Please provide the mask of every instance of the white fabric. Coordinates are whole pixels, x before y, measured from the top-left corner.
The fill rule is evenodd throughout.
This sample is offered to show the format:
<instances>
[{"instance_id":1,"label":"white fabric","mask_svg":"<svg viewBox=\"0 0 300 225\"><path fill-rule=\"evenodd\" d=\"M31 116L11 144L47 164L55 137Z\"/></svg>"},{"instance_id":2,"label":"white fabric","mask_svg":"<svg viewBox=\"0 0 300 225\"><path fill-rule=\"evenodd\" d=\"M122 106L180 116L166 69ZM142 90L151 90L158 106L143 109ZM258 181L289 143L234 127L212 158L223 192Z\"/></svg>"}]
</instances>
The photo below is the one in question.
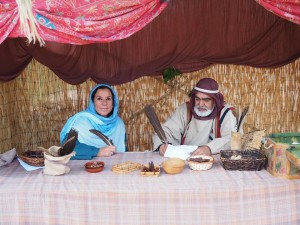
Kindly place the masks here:
<instances>
[{"instance_id":1,"label":"white fabric","mask_svg":"<svg viewBox=\"0 0 300 225\"><path fill-rule=\"evenodd\" d=\"M215 138L215 130L212 136L216 139L209 141L209 135L211 134L211 130L215 127L214 122L215 124L215 119L209 120L198 120L194 118L190 121L188 132L187 130L184 145L194 145L199 146L206 145L210 148L212 153L217 153L221 150L226 150L230 149L231 136L231 132L236 130L236 119L230 109L230 111L225 116L220 130L221 134L221 138ZM185 102L176 109L176 111L167 120L162 126L166 134L168 140L171 144L176 145L181 145L181 138L185 128L187 125L187 111ZM156 134L155 134L153 138L154 148L155 149L162 143ZM222 112L226 110L226 108L223 108Z\"/></svg>"},{"instance_id":2,"label":"white fabric","mask_svg":"<svg viewBox=\"0 0 300 225\"><path fill-rule=\"evenodd\" d=\"M219 90L209 90L196 87L194 89L201 92L206 93L219 93Z\"/></svg>"},{"instance_id":3,"label":"white fabric","mask_svg":"<svg viewBox=\"0 0 300 225\"><path fill-rule=\"evenodd\" d=\"M39 169L44 168L44 166L34 166L30 165L23 161L18 157L17 158L21 166L27 171L31 171Z\"/></svg>"},{"instance_id":4,"label":"white fabric","mask_svg":"<svg viewBox=\"0 0 300 225\"><path fill-rule=\"evenodd\" d=\"M70 172L70 169L68 165L67 165L70 160L71 157L75 155L75 153L74 151L68 155L64 156L57 157L44 153L45 159L44 164L45 162L45 166L43 172L48 175L62 175ZM53 151L55 148L54 149L53 146L50 149ZM58 151L61 148L57 148Z\"/></svg>"},{"instance_id":5,"label":"white fabric","mask_svg":"<svg viewBox=\"0 0 300 225\"><path fill-rule=\"evenodd\" d=\"M11 163L16 156L17 155L16 150L15 148L12 149L4 153L0 154L0 167L8 164Z\"/></svg>"},{"instance_id":6,"label":"white fabric","mask_svg":"<svg viewBox=\"0 0 300 225\"><path fill-rule=\"evenodd\" d=\"M186 160L189 156L190 158L190 153L196 150L198 146L188 145L180 145L176 146L172 145L169 144L166 151L164 155L164 157L175 158L179 158L183 160Z\"/></svg>"}]
</instances>

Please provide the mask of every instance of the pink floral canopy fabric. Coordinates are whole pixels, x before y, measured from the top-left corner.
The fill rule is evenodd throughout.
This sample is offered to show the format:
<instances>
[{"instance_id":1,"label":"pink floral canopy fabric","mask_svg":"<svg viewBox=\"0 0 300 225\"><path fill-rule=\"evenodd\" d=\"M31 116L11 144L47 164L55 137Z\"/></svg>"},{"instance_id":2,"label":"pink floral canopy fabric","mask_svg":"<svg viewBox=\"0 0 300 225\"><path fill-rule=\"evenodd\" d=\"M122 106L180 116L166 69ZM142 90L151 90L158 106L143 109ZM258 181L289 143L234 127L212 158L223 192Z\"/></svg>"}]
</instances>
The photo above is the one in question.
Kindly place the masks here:
<instances>
[{"instance_id":1,"label":"pink floral canopy fabric","mask_svg":"<svg viewBox=\"0 0 300 225\"><path fill-rule=\"evenodd\" d=\"M156 0L101 0L77 0L0 0L0 77L0 82L10 81L19 76L31 61L35 60L49 68L64 81L71 84L79 84L89 79L99 83L106 83L112 85L116 85L135 80L143 76L154 76L161 75L166 68L175 68L184 73L198 71L214 64L230 64L264 68L280 67L300 58L300 26L268 11L254 0L172 0L168 3ZM28 43L27 35L21 32L21 23L29 25L22 28L28 34L40 34L41 39L46 42L41 48L39 40Z\"/></svg>"},{"instance_id":2,"label":"pink floral canopy fabric","mask_svg":"<svg viewBox=\"0 0 300 225\"><path fill-rule=\"evenodd\" d=\"M40 42L49 41L81 45L86 44L100 42L110 42L126 38L143 28L162 12L167 7L167 2L159 0L47 0L43 1L39 0L0 0L0 45L7 37L27 37L29 41L37 39Z\"/></svg>"},{"instance_id":3,"label":"pink floral canopy fabric","mask_svg":"<svg viewBox=\"0 0 300 225\"><path fill-rule=\"evenodd\" d=\"M256 0L258 3L271 12L277 15L290 21L300 25L300 1L298 0Z\"/></svg>"}]
</instances>

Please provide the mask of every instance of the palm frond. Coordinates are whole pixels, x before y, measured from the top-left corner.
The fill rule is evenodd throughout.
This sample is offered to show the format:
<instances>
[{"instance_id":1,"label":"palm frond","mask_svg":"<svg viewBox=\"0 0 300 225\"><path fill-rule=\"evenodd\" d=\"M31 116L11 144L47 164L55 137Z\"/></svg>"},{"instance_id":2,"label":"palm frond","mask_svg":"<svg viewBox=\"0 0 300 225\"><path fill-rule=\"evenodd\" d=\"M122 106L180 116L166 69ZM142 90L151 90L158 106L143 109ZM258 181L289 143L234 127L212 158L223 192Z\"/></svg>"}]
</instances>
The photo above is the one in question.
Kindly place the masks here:
<instances>
[{"instance_id":1,"label":"palm frond","mask_svg":"<svg viewBox=\"0 0 300 225\"><path fill-rule=\"evenodd\" d=\"M152 106L153 105L147 105L144 109L145 113L154 129L154 130L162 142L162 143L167 144L168 144L168 140L167 139L164 131L162 127L154 110Z\"/></svg>"}]
</instances>

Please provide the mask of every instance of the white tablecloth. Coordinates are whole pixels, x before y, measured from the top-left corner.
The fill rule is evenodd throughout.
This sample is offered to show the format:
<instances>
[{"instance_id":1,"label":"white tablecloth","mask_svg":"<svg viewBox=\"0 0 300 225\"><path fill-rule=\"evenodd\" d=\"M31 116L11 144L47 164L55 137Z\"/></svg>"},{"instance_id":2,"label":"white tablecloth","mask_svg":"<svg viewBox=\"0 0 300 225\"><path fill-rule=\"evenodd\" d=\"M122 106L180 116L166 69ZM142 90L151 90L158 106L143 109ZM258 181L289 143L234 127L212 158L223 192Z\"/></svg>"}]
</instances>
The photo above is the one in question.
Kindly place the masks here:
<instances>
[{"instance_id":1,"label":"white tablecloth","mask_svg":"<svg viewBox=\"0 0 300 225\"><path fill-rule=\"evenodd\" d=\"M88 161L72 160L68 163L71 169L69 174L58 176L46 176L41 169L29 172L23 169L17 160L7 166L0 168L0 224L73 224L126 224L130 225L161 224L167 225L182 224L188 225L203 224L207 225L212 224L247 224L251 225L272 224L300 224L300 180L290 180L273 177L265 170L259 171L230 171L224 170L219 160L219 156L215 156L216 162L209 171L193 171L187 165L181 174L169 175L162 171L158 177L141 177L139 170L128 174L116 174L111 171L111 167L115 164L130 161L145 164L151 161L158 164L167 159L155 153L148 152L146 153L121 153L109 158L94 158L105 162L105 167L102 172L93 174L85 171L84 164Z\"/></svg>"}]
</instances>

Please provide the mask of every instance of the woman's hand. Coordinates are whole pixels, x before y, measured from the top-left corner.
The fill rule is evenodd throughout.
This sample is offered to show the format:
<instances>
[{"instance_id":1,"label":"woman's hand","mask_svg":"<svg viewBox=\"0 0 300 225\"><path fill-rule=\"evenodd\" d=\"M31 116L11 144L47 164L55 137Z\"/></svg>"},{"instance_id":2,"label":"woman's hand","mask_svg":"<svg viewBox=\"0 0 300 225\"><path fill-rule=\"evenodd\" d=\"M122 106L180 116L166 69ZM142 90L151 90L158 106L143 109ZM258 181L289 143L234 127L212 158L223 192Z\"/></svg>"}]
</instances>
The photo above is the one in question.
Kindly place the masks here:
<instances>
[{"instance_id":1,"label":"woman's hand","mask_svg":"<svg viewBox=\"0 0 300 225\"><path fill-rule=\"evenodd\" d=\"M160 145L159 150L159 154L163 156L164 156L165 153L167 149L168 145L169 144L164 144Z\"/></svg>"},{"instance_id":2,"label":"woman's hand","mask_svg":"<svg viewBox=\"0 0 300 225\"><path fill-rule=\"evenodd\" d=\"M105 146L107 147L100 148L98 153L97 156L102 157L109 157L115 154L116 154L116 147L114 146Z\"/></svg>"},{"instance_id":3,"label":"woman's hand","mask_svg":"<svg viewBox=\"0 0 300 225\"><path fill-rule=\"evenodd\" d=\"M211 151L209 147L204 145L205 146L200 146L194 151L193 151L191 155L193 156L196 155L204 155L211 156Z\"/></svg>"}]
</instances>

